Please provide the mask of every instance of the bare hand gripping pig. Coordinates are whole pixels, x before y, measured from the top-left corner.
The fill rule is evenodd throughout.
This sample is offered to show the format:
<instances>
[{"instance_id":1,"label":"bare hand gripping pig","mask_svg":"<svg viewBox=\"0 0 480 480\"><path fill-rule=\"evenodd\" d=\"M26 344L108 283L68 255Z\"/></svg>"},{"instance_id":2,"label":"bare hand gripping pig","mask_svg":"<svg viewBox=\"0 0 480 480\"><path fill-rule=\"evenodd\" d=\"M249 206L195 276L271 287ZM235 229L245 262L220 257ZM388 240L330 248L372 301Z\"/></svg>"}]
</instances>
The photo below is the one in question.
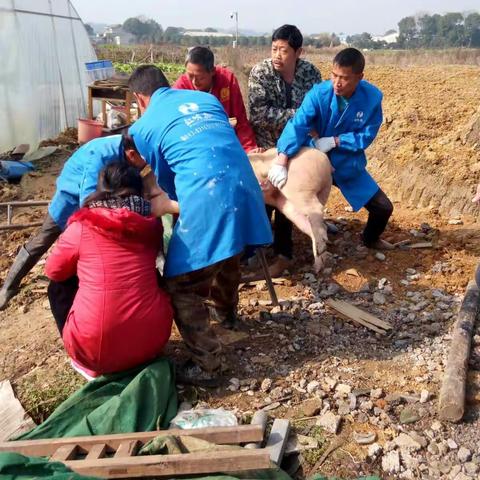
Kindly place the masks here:
<instances>
[{"instance_id":1,"label":"bare hand gripping pig","mask_svg":"<svg viewBox=\"0 0 480 480\"><path fill-rule=\"evenodd\" d=\"M327 155L313 148L303 148L288 162L288 178L281 190L274 187L268 180L268 172L277 153L277 149L270 149L262 153L252 153L248 155L256 176L262 187L265 203L275 207L294 223L300 230L311 237L314 257L314 268L316 272L321 270L326 259L326 247L327 237L326 226L324 222L324 208L330 192L332 183L332 168Z\"/></svg>"}]
</instances>

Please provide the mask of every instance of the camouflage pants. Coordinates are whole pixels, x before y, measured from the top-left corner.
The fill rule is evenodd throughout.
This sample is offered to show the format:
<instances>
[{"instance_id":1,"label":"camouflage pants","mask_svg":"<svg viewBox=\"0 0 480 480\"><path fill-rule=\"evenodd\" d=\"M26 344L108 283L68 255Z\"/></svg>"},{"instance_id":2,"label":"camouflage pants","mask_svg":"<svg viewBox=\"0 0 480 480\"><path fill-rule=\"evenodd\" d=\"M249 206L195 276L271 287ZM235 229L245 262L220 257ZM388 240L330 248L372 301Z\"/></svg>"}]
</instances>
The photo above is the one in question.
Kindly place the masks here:
<instances>
[{"instance_id":1,"label":"camouflage pants","mask_svg":"<svg viewBox=\"0 0 480 480\"><path fill-rule=\"evenodd\" d=\"M165 279L166 287L171 297L175 321L184 341L191 353L193 361L200 365L203 369L210 372L219 368L221 361L221 344L210 325L209 307L215 309L218 317L222 318L230 312L236 312L238 301L238 286L240 282L240 255L236 255L213 265L181 275Z\"/></svg>"}]
</instances>

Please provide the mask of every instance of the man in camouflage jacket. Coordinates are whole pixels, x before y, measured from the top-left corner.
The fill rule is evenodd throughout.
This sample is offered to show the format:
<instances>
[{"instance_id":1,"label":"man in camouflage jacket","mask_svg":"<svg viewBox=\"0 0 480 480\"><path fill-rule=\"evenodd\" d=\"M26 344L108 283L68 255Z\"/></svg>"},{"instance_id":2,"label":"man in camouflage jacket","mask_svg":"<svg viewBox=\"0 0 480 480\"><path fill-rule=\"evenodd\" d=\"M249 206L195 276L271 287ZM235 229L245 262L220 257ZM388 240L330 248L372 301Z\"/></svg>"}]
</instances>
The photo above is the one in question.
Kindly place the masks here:
<instances>
[{"instance_id":1,"label":"man in camouflage jacket","mask_svg":"<svg viewBox=\"0 0 480 480\"><path fill-rule=\"evenodd\" d=\"M272 38L272 57L261 62L253 67L249 76L248 89L248 97L250 117L250 123L254 131L258 147L267 149L275 146L288 120L294 116L295 112L300 106L306 93L311 89L314 84L321 82L321 75L319 71L313 64L300 58L302 51L303 37L298 28L292 25L283 25L274 32ZM293 246L292 237L292 224L285 216L276 210L274 228L274 251L277 257L274 264L270 268L271 276L279 276L291 263Z\"/></svg>"}]
</instances>

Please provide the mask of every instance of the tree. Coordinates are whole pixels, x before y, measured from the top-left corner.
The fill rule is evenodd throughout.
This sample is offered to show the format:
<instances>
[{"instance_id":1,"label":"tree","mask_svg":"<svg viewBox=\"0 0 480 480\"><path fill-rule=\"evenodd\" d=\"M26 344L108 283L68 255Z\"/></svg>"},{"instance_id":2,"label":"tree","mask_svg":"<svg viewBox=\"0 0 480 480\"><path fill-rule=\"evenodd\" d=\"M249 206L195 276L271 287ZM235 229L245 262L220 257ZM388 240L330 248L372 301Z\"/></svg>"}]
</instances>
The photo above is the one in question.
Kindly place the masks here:
<instances>
[{"instance_id":1,"label":"tree","mask_svg":"<svg viewBox=\"0 0 480 480\"><path fill-rule=\"evenodd\" d=\"M218 30L214 28L210 27L208 27L203 30L206 32L218 32Z\"/></svg>"},{"instance_id":2,"label":"tree","mask_svg":"<svg viewBox=\"0 0 480 480\"><path fill-rule=\"evenodd\" d=\"M405 17L398 22L399 32L398 43L400 47L405 48L415 48L417 45L417 34L418 34L416 21L413 16L408 16L410 17Z\"/></svg>"},{"instance_id":3,"label":"tree","mask_svg":"<svg viewBox=\"0 0 480 480\"><path fill-rule=\"evenodd\" d=\"M472 48L480 48L480 13L470 13L465 19L464 24L465 32L466 46Z\"/></svg>"}]
</instances>

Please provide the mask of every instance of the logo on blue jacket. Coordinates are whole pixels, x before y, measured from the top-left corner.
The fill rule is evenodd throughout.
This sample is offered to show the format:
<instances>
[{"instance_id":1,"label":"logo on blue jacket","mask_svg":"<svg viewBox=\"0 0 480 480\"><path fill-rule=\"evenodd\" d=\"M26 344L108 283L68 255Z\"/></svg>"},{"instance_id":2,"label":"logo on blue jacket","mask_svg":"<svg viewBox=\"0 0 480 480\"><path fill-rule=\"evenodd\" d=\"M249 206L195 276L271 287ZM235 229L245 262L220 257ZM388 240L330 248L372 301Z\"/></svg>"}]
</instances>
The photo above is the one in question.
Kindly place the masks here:
<instances>
[{"instance_id":1,"label":"logo on blue jacket","mask_svg":"<svg viewBox=\"0 0 480 480\"><path fill-rule=\"evenodd\" d=\"M199 108L198 104L192 102L188 102L179 106L178 109L183 115L189 115L194 113L198 111L200 109Z\"/></svg>"}]
</instances>

